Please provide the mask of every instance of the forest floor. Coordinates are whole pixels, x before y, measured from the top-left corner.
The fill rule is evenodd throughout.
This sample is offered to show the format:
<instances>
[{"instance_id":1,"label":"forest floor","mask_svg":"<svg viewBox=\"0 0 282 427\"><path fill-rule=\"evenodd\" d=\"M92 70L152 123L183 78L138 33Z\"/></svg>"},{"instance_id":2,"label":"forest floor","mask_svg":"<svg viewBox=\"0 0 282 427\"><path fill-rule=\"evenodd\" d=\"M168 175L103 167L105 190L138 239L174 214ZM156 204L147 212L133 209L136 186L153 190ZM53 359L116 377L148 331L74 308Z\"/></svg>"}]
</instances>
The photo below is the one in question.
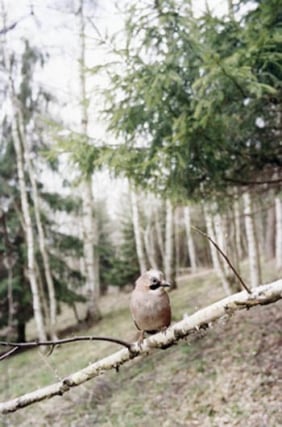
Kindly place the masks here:
<instances>
[{"instance_id":1,"label":"forest floor","mask_svg":"<svg viewBox=\"0 0 282 427\"><path fill-rule=\"evenodd\" d=\"M231 426L254 427L282 427L282 300L274 304L236 313L233 317L220 320L207 330L166 350L157 350L148 356L138 358L124 365L119 372L109 372L70 391L63 396L38 403L12 414L0 416L0 426L29 426L83 427L88 426L111 427L212 427ZM67 375L119 349L115 344L79 342L59 347L49 356L43 355L38 349L27 351L5 360L0 365L0 402L55 382ZM170 294L173 312L173 322L225 296L215 276L211 271L203 271L195 276L186 276L178 279L178 289ZM135 331L128 308L129 294L120 293L103 297L101 301L103 321L80 333L109 336L135 340ZM278 278L272 263L264 264L263 284ZM72 312L66 308L59 317L62 327L70 326L74 318ZM31 322L29 332L33 331Z\"/></svg>"}]
</instances>

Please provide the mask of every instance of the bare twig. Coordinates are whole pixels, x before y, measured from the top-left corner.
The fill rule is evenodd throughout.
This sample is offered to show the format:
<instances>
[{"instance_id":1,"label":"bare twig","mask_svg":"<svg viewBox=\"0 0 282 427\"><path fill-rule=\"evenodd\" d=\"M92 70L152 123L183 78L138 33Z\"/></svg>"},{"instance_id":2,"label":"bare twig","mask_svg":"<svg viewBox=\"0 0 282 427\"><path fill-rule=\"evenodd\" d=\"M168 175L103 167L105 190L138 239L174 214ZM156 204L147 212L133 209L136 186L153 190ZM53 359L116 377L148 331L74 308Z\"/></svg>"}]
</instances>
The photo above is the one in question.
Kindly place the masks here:
<instances>
[{"instance_id":1,"label":"bare twig","mask_svg":"<svg viewBox=\"0 0 282 427\"><path fill-rule=\"evenodd\" d=\"M8 357L8 356L21 348L31 348L43 346L50 346L51 348L50 355L56 345L61 345L81 341L105 341L110 342L126 347L130 352L132 344L123 340L117 339L118 338L91 336L76 336L68 338L55 340L42 341L22 342L16 342L0 341L0 346L8 346L13 348L5 353L0 357L0 361Z\"/></svg>"},{"instance_id":2,"label":"bare twig","mask_svg":"<svg viewBox=\"0 0 282 427\"><path fill-rule=\"evenodd\" d=\"M231 314L239 310L252 308L257 305L264 305L274 303L282 298L282 279L267 285L260 286L254 289L251 295L244 291L229 296L209 306L204 308L176 323L163 332L158 333L144 340L141 346L135 343L131 346L131 352L127 349L123 349L87 366L83 369L76 372L55 383L2 403L0 403L0 413L5 413L14 412L37 402L56 396L61 396L72 388L80 385L112 369L118 370L119 367L134 358L140 355L147 357L152 349L161 348L166 348L175 344L180 340L188 336L192 333L210 324L226 315Z\"/></svg>"},{"instance_id":3,"label":"bare twig","mask_svg":"<svg viewBox=\"0 0 282 427\"><path fill-rule=\"evenodd\" d=\"M0 356L0 361L5 359L9 357L12 354L17 351L19 347L17 346L14 347Z\"/></svg>"},{"instance_id":4,"label":"bare twig","mask_svg":"<svg viewBox=\"0 0 282 427\"><path fill-rule=\"evenodd\" d=\"M251 291L241 277L227 256L213 239L201 230L196 227L192 226L190 227L195 231L199 233L208 239L215 247L218 251L223 257L235 275L238 279L245 290L250 294L251 294Z\"/></svg>"}]
</instances>

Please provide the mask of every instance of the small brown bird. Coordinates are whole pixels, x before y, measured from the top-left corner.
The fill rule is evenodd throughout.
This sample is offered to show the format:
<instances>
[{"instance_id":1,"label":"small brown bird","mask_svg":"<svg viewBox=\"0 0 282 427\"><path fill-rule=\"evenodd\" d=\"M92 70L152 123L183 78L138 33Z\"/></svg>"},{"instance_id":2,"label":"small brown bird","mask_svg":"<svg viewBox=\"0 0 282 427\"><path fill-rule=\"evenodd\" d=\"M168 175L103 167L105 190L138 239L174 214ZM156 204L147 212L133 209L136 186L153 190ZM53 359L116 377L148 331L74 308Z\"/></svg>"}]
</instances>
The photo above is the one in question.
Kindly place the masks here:
<instances>
[{"instance_id":1,"label":"small brown bird","mask_svg":"<svg viewBox=\"0 0 282 427\"><path fill-rule=\"evenodd\" d=\"M130 308L133 319L136 326L141 332L138 342L142 342L144 338L144 333L155 333L163 329L165 329L170 325L171 319L171 311L169 298L167 292L163 289L171 285L164 280L163 275L160 271L151 269L143 274L136 282L136 285L132 293L130 304Z\"/></svg>"}]
</instances>

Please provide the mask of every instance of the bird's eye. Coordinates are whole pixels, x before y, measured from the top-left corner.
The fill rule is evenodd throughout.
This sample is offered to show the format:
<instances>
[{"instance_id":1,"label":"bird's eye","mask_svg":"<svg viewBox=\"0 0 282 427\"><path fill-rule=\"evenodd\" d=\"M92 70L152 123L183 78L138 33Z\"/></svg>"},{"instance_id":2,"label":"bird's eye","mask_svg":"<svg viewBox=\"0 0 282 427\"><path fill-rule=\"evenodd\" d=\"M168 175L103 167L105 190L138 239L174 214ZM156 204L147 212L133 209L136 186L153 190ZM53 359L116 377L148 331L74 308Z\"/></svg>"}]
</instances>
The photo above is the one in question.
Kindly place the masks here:
<instances>
[{"instance_id":1,"label":"bird's eye","mask_svg":"<svg viewBox=\"0 0 282 427\"><path fill-rule=\"evenodd\" d=\"M150 289L153 290L154 290L158 289L161 285L160 286L160 281L156 278L152 278L151 281Z\"/></svg>"}]
</instances>

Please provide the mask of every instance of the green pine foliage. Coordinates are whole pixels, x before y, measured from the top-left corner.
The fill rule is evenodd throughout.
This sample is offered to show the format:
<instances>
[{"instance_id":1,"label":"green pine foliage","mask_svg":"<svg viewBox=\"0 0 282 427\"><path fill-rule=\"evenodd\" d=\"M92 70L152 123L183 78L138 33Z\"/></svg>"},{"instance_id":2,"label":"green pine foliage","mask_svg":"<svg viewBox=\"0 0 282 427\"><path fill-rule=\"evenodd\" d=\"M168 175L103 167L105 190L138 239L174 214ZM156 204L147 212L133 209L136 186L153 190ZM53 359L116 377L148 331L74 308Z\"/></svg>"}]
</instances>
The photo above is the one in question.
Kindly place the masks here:
<instances>
[{"instance_id":1,"label":"green pine foliage","mask_svg":"<svg viewBox=\"0 0 282 427\"><path fill-rule=\"evenodd\" d=\"M120 232L121 234L118 245L116 245L114 253L111 254L111 258L109 260L109 268L105 269L104 275L107 282L110 285L121 287L128 285L133 285L140 272L139 267L136 249L133 225L130 216L125 213L121 220L121 228Z\"/></svg>"},{"instance_id":2,"label":"green pine foliage","mask_svg":"<svg viewBox=\"0 0 282 427\"><path fill-rule=\"evenodd\" d=\"M246 182L273 178L281 166L281 154L278 149L281 132L277 132L277 123L281 100L281 6L277 0L250 2L252 8L239 9L235 19L230 16L217 17L208 11L203 16L195 18L191 11L191 1L160 0L152 5L133 5L127 11L125 48L115 49L121 66L108 67L111 83L104 92L106 103L104 114L110 129L125 143L109 157L109 163L117 173L123 173L138 184L177 200L200 199L228 193L229 188Z\"/></svg>"}]
</instances>

